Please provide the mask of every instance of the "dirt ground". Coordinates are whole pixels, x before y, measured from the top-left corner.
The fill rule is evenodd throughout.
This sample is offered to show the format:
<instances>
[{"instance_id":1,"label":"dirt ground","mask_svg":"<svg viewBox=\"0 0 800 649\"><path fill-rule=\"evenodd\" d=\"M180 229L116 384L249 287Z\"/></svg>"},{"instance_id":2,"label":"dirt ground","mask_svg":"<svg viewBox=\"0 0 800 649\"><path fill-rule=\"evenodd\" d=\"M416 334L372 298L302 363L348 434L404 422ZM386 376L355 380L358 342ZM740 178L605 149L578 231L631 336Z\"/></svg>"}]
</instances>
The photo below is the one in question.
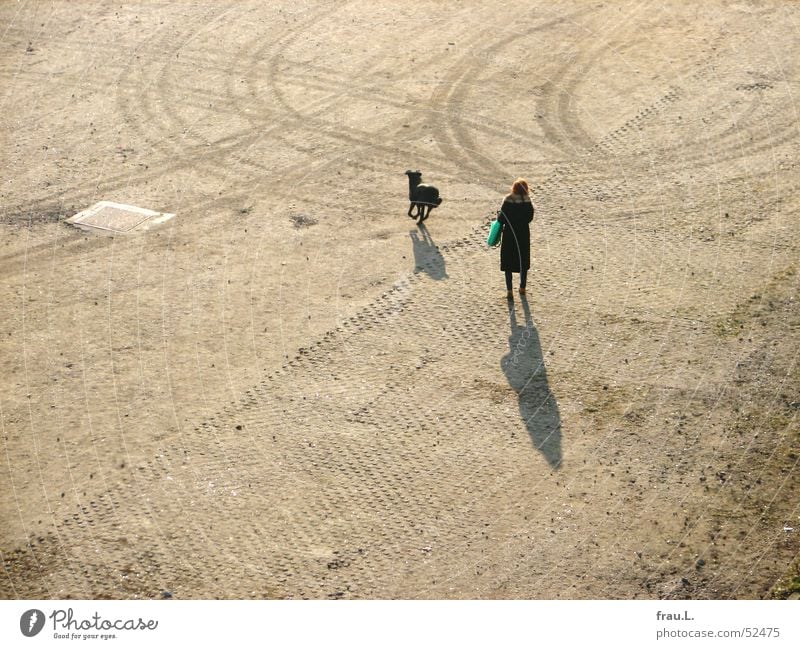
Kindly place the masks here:
<instances>
[{"instance_id":1,"label":"dirt ground","mask_svg":"<svg viewBox=\"0 0 800 649\"><path fill-rule=\"evenodd\" d=\"M7 598L757 598L774 596L800 551L798 310L800 5L785 2L383 2L1 2L0 7L0 420L3 444L0 465L0 596ZM535 207L529 294L507 303L496 250L484 244L489 219L516 175L530 179ZM101 199L177 213L160 227L115 237L78 230L64 220ZM408 218L406 169L420 169L445 199L422 228Z\"/></svg>"}]
</instances>

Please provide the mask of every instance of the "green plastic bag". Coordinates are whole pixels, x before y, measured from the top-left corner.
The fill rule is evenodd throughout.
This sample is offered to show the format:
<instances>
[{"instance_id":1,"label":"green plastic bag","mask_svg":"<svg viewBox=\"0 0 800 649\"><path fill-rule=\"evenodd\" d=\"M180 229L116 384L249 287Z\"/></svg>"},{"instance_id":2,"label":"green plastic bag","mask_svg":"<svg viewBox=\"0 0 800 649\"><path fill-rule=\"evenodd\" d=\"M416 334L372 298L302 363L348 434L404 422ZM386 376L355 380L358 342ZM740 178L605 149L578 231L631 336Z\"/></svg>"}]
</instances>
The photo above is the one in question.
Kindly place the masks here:
<instances>
[{"instance_id":1,"label":"green plastic bag","mask_svg":"<svg viewBox=\"0 0 800 649\"><path fill-rule=\"evenodd\" d=\"M487 246L493 247L497 245L500 241L500 236L502 228L502 224L496 219L492 222L487 239Z\"/></svg>"}]
</instances>

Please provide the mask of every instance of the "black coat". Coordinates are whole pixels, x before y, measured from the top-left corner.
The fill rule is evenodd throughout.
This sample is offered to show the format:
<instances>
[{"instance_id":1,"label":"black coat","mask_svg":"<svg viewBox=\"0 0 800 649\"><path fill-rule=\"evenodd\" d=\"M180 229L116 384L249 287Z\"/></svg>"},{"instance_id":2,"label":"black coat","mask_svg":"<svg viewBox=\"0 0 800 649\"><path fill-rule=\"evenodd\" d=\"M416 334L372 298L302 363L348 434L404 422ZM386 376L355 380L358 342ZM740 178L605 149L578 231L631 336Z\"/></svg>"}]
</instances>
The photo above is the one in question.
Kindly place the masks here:
<instances>
[{"instance_id":1,"label":"black coat","mask_svg":"<svg viewBox=\"0 0 800 649\"><path fill-rule=\"evenodd\" d=\"M502 223L501 257L501 271L519 272L530 268L530 224L533 217L534 209L529 197L510 194L504 200L498 220Z\"/></svg>"}]
</instances>

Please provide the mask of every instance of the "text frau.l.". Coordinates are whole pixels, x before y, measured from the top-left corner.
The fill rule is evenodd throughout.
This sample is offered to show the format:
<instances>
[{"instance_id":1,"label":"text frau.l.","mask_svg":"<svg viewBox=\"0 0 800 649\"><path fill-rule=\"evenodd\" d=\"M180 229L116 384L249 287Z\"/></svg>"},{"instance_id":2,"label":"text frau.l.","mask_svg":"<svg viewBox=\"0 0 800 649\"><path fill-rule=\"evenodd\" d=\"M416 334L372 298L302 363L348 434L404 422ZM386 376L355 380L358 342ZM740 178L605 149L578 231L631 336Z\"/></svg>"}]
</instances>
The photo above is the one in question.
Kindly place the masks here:
<instances>
[{"instance_id":1,"label":"text frau.l.","mask_svg":"<svg viewBox=\"0 0 800 649\"><path fill-rule=\"evenodd\" d=\"M690 621L695 619L689 616L688 611L680 612L663 612L659 610L656 613L656 620L675 621Z\"/></svg>"},{"instance_id":2,"label":"text frau.l.","mask_svg":"<svg viewBox=\"0 0 800 649\"><path fill-rule=\"evenodd\" d=\"M158 620L144 620L140 618L132 619L104 619L96 611L90 619L75 619L72 608L66 610L60 609L55 610L48 616L53 620L53 630L62 629L75 631L98 630L102 631L113 630L129 630L133 631L144 630L155 630L158 625Z\"/></svg>"}]
</instances>

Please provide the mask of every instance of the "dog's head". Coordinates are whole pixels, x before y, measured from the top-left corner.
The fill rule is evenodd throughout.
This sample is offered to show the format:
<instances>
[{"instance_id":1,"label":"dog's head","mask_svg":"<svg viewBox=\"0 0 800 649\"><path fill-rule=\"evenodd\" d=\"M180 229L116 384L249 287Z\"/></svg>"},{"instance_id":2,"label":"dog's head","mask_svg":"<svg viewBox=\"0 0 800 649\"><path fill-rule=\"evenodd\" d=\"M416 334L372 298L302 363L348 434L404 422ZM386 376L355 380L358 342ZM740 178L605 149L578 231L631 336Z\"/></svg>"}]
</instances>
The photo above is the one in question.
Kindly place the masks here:
<instances>
[{"instance_id":1,"label":"dog's head","mask_svg":"<svg viewBox=\"0 0 800 649\"><path fill-rule=\"evenodd\" d=\"M414 171L410 170L405 171L405 175L408 175L410 179L414 179L418 180L421 179L421 172L418 170Z\"/></svg>"}]
</instances>

